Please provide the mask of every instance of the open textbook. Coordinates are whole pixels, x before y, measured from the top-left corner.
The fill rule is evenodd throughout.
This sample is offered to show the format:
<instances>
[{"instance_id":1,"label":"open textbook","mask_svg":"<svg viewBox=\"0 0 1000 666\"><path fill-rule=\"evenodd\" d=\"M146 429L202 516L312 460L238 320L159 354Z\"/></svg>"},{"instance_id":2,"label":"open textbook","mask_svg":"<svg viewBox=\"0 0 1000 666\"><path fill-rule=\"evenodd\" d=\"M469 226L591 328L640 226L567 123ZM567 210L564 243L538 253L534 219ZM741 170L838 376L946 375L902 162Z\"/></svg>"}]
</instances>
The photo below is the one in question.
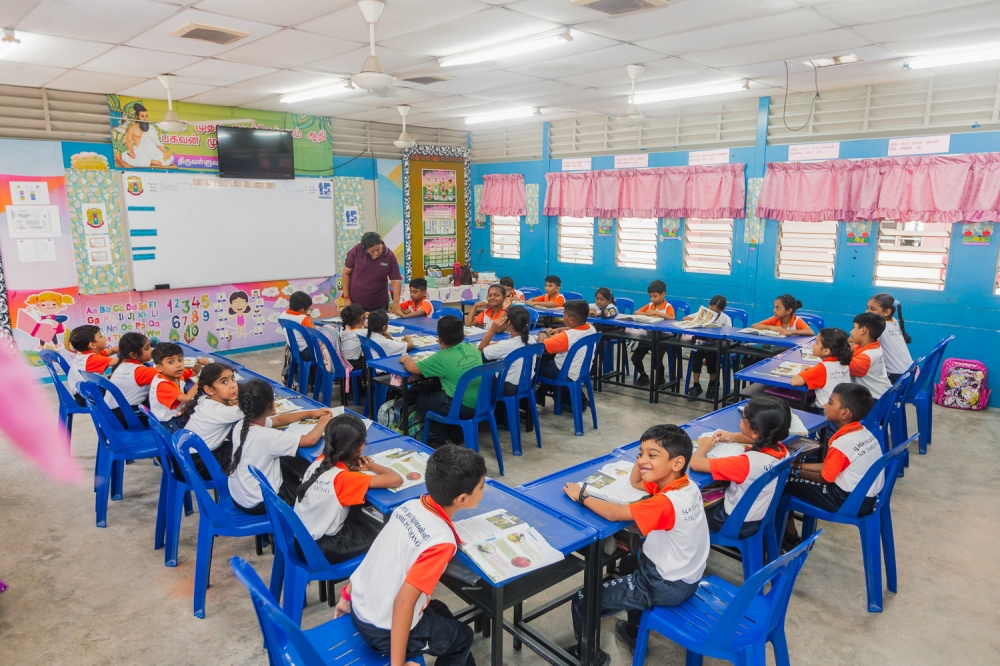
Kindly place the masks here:
<instances>
[{"instance_id":1,"label":"open textbook","mask_svg":"<svg viewBox=\"0 0 1000 666\"><path fill-rule=\"evenodd\" d=\"M620 505L627 505L645 499L649 494L632 486L630 479L634 463L626 460L619 460L606 464L583 481L587 483L587 493L596 498Z\"/></svg>"},{"instance_id":2,"label":"open textbook","mask_svg":"<svg viewBox=\"0 0 1000 666\"><path fill-rule=\"evenodd\" d=\"M634 321L642 323L650 323L648 324L658 323L665 320L661 318L652 316L636 314L631 315L627 314L621 314L616 317L616 319L626 321Z\"/></svg>"},{"instance_id":3,"label":"open textbook","mask_svg":"<svg viewBox=\"0 0 1000 666\"><path fill-rule=\"evenodd\" d=\"M461 549L491 581L497 582L518 576L563 560L565 556L550 545L538 531L516 516L503 509L499 509L455 522L455 528L462 541Z\"/></svg>"},{"instance_id":4,"label":"open textbook","mask_svg":"<svg viewBox=\"0 0 1000 666\"><path fill-rule=\"evenodd\" d=\"M716 442L705 456L712 459L730 457L742 454L746 451L746 446L738 442ZM698 437L693 443L693 450L697 450L702 441L711 440L719 430L705 433Z\"/></svg>"},{"instance_id":5,"label":"open textbook","mask_svg":"<svg viewBox=\"0 0 1000 666\"><path fill-rule=\"evenodd\" d=\"M414 347L419 348L432 346L438 344L437 338L429 335L411 335L410 339L413 343Z\"/></svg>"},{"instance_id":6,"label":"open textbook","mask_svg":"<svg viewBox=\"0 0 1000 666\"><path fill-rule=\"evenodd\" d=\"M698 311L694 315L693 319L675 322L678 327L690 329L697 328L722 327L718 320L719 314L704 306L700 306Z\"/></svg>"},{"instance_id":7,"label":"open textbook","mask_svg":"<svg viewBox=\"0 0 1000 666\"><path fill-rule=\"evenodd\" d=\"M319 420L312 417L277 428L292 434L302 435L307 434L313 429ZM279 401L284 400L291 404L293 409L287 411L298 411L302 409L287 399L282 398L275 401L277 407ZM334 417L344 413L344 406L331 408ZM357 415L362 421L367 429L372 425L373 421L369 419ZM289 413L284 412L279 409L277 413Z\"/></svg>"},{"instance_id":8,"label":"open textbook","mask_svg":"<svg viewBox=\"0 0 1000 666\"><path fill-rule=\"evenodd\" d=\"M806 364L787 361L785 361L770 370L770 374L782 377L792 377L796 376L802 372L808 367Z\"/></svg>"},{"instance_id":9,"label":"open textbook","mask_svg":"<svg viewBox=\"0 0 1000 666\"><path fill-rule=\"evenodd\" d=\"M804 361L815 363L822 361L822 359L816 356L810 351L804 349L800 351L803 362Z\"/></svg>"},{"instance_id":10,"label":"open textbook","mask_svg":"<svg viewBox=\"0 0 1000 666\"><path fill-rule=\"evenodd\" d=\"M429 457L428 454L410 449L393 448L370 456L375 463L392 469L401 475L404 481L400 487L390 489L391 492L397 492L424 483L425 477L426 464Z\"/></svg>"},{"instance_id":11,"label":"open textbook","mask_svg":"<svg viewBox=\"0 0 1000 666\"><path fill-rule=\"evenodd\" d=\"M773 330L767 329L756 329L748 327L739 330L738 332L744 334L758 335L763 337L784 338L786 336Z\"/></svg>"},{"instance_id":12,"label":"open textbook","mask_svg":"<svg viewBox=\"0 0 1000 666\"><path fill-rule=\"evenodd\" d=\"M427 358L433 355L437 351L425 351L421 352L410 354L410 358L416 362Z\"/></svg>"},{"instance_id":13,"label":"open textbook","mask_svg":"<svg viewBox=\"0 0 1000 666\"><path fill-rule=\"evenodd\" d=\"M486 330L482 328L467 326L465 326L464 329L466 337L480 337L485 334Z\"/></svg>"}]
</instances>

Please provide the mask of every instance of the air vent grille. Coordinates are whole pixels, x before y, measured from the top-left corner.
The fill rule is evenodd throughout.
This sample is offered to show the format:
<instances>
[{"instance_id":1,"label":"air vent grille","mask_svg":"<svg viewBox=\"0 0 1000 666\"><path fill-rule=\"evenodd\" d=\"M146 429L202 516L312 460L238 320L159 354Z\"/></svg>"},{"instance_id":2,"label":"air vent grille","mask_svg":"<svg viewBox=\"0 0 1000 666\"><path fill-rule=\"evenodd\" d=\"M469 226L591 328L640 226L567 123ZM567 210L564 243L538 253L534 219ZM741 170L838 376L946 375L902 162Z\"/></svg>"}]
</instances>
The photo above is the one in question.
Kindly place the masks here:
<instances>
[{"instance_id":1,"label":"air vent grille","mask_svg":"<svg viewBox=\"0 0 1000 666\"><path fill-rule=\"evenodd\" d=\"M252 33L243 31L204 24L196 22L189 22L180 28L171 32L171 36L187 39L191 39L208 42L219 45L228 45L248 36Z\"/></svg>"},{"instance_id":2,"label":"air vent grille","mask_svg":"<svg viewBox=\"0 0 1000 666\"><path fill-rule=\"evenodd\" d=\"M582 6L611 15L620 15L657 7L663 7L668 4L668 0L571 0L572 4Z\"/></svg>"}]
</instances>

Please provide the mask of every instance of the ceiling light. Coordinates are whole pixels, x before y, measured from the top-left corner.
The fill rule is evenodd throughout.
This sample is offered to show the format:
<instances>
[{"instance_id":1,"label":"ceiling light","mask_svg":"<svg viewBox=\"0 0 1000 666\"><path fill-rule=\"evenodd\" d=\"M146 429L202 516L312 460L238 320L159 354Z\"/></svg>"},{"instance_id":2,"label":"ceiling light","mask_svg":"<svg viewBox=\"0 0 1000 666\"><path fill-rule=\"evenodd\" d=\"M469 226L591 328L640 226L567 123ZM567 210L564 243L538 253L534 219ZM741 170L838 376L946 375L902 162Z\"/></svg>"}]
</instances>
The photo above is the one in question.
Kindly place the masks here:
<instances>
[{"instance_id":1,"label":"ceiling light","mask_svg":"<svg viewBox=\"0 0 1000 666\"><path fill-rule=\"evenodd\" d=\"M995 45L988 47L974 50L945 53L915 57L904 62L903 69L920 69L960 64L980 62L1000 59L1000 46Z\"/></svg>"},{"instance_id":2,"label":"ceiling light","mask_svg":"<svg viewBox=\"0 0 1000 666\"><path fill-rule=\"evenodd\" d=\"M465 118L465 124L469 125L473 124L489 122L501 120L529 117L533 115L541 115L540 109L529 107L525 107L487 114L471 116Z\"/></svg>"},{"instance_id":3,"label":"ceiling light","mask_svg":"<svg viewBox=\"0 0 1000 666\"><path fill-rule=\"evenodd\" d=\"M641 104L707 96L738 92L749 89L748 83L739 81L703 86L678 88L674 88L648 92L635 95L633 100L635 104Z\"/></svg>"},{"instance_id":4,"label":"ceiling light","mask_svg":"<svg viewBox=\"0 0 1000 666\"><path fill-rule=\"evenodd\" d=\"M500 59L509 56L522 54L566 43L573 40L572 33L568 29L558 34L546 36L541 38L497 45L471 52L439 58L438 62L441 67L456 66Z\"/></svg>"},{"instance_id":5,"label":"ceiling light","mask_svg":"<svg viewBox=\"0 0 1000 666\"><path fill-rule=\"evenodd\" d=\"M843 54L837 56L818 58L805 62L816 68L820 68L853 63L860 62L864 59L854 54Z\"/></svg>"},{"instance_id":6,"label":"ceiling light","mask_svg":"<svg viewBox=\"0 0 1000 666\"><path fill-rule=\"evenodd\" d=\"M342 82L286 95L278 99L280 103L290 104L307 100L332 96L348 92L353 89Z\"/></svg>"}]
</instances>

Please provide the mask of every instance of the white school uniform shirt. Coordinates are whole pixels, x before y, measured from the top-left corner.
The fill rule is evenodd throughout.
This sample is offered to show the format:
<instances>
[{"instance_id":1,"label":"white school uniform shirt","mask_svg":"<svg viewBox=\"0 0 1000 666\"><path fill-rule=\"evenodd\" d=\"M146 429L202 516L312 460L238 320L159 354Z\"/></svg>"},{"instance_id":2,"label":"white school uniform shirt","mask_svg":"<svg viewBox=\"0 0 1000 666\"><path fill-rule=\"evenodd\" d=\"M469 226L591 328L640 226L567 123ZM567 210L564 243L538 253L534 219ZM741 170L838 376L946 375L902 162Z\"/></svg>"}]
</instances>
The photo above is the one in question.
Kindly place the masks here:
<instances>
[{"instance_id":1,"label":"white school uniform shirt","mask_svg":"<svg viewBox=\"0 0 1000 666\"><path fill-rule=\"evenodd\" d=\"M823 479L829 483L834 483L847 493L852 492L873 464L877 462L882 454L882 449L876 437L859 422L855 422L840 428L829 440L827 453L822 472ZM884 479L884 470L879 475L865 495L873 498L882 490Z\"/></svg>"},{"instance_id":2,"label":"white school uniform shirt","mask_svg":"<svg viewBox=\"0 0 1000 666\"><path fill-rule=\"evenodd\" d=\"M643 556L649 558L655 565L659 574L665 581L699 582L705 570L710 549L710 536L700 488L685 475L659 490L653 483L646 484L646 489L653 497L631 504L629 508L637 525L646 538L643 548Z\"/></svg>"},{"instance_id":3,"label":"white school uniform shirt","mask_svg":"<svg viewBox=\"0 0 1000 666\"><path fill-rule=\"evenodd\" d=\"M836 357L831 356L826 358L821 362L812 367L805 370L798 375L805 381L807 388L815 391L815 405L821 407L827 403L835 387L840 384L851 382L849 365L842 365Z\"/></svg>"},{"instance_id":4,"label":"white school uniform shirt","mask_svg":"<svg viewBox=\"0 0 1000 666\"><path fill-rule=\"evenodd\" d=\"M418 623L441 574L456 551L459 540L451 522L436 503L426 496L408 501L394 511L389 521L376 538L361 564L351 577L352 611L362 621L385 630L391 630L393 603L404 582L409 582L422 592L415 603L411 629Z\"/></svg>"},{"instance_id":5,"label":"white school uniform shirt","mask_svg":"<svg viewBox=\"0 0 1000 666\"><path fill-rule=\"evenodd\" d=\"M879 340L868 345L856 348L849 369L852 382L867 387L874 399L878 400L891 386L884 362L883 352Z\"/></svg>"},{"instance_id":6,"label":"white school uniform shirt","mask_svg":"<svg viewBox=\"0 0 1000 666\"><path fill-rule=\"evenodd\" d=\"M264 500L258 481L250 474L249 466L254 466L264 473L276 493L283 481L279 457L296 455L301 436L286 431L252 425L248 429L246 439L242 444L242 454L237 468L229 478L228 484L233 500L245 508L252 508ZM239 446L242 423L242 418L234 428L233 443L234 453Z\"/></svg>"},{"instance_id":7,"label":"white school uniform shirt","mask_svg":"<svg viewBox=\"0 0 1000 666\"><path fill-rule=\"evenodd\" d=\"M728 514L732 514L737 505L751 485L759 478L787 456L787 451L783 445L778 444L777 448L770 448L757 451L749 450L740 455L720 458L710 459L710 468L713 479L731 481L724 495L724 508ZM744 520L748 522L760 521L764 518L776 488L777 480L773 480L761 491Z\"/></svg>"},{"instance_id":8,"label":"white school uniform shirt","mask_svg":"<svg viewBox=\"0 0 1000 666\"><path fill-rule=\"evenodd\" d=\"M897 320L886 320L886 327L879 339L886 371L891 374L903 374L912 366L913 360Z\"/></svg>"},{"instance_id":9,"label":"white school uniform shirt","mask_svg":"<svg viewBox=\"0 0 1000 666\"><path fill-rule=\"evenodd\" d=\"M361 358L363 354L363 350L359 339L358 338L358 332L362 329L349 329L346 325L342 327L340 335L340 343L341 351L345 359L349 360L356 360Z\"/></svg>"},{"instance_id":10,"label":"white school uniform shirt","mask_svg":"<svg viewBox=\"0 0 1000 666\"><path fill-rule=\"evenodd\" d=\"M89 352L79 352L71 359L67 374L66 385L71 394L75 394L79 393L78 386L83 379L82 372L90 372L101 375L114 360L109 358L105 350L99 353Z\"/></svg>"},{"instance_id":11,"label":"white school uniform shirt","mask_svg":"<svg viewBox=\"0 0 1000 666\"><path fill-rule=\"evenodd\" d=\"M279 320L289 320L299 324L305 327L314 327L312 321L308 315L287 310L277 316ZM296 340L300 352L307 349L308 343L305 339L301 339L296 335ZM281 328L286 340L286 344L289 344L288 335L287 330Z\"/></svg>"},{"instance_id":12,"label":"white school uniform shirt","mask_svg":"<svg viewBox=\"0 0 1000 666\"><path fill-rule=\"evenodd\" d=\"M544 344L547 352L554 354L554 361L557 367L561 371L568 355L568 350L580 339L585 336L597 334L596 330L591 324L586 325L562 331L544 340ZM573 357L568 374L568 380L576 380L582 372L589 372L591 367L583 368L585 350L580 349Z\"/></svg>"},{"instance_id":13,"label":"white school uniform shirt","mask_svg":"<svg viewBox=\"0 0 1000 666\"><path fill-rule=\"evenodd\" d=\"M402 340L398 340L385 336L380 333L373 333L369 338L381 347L387 356L394 356L402 354L407 351L407 343Z\"/></svg>"},{"instance_id":14,"label":"white school uniform shirt","mask_svg":"<svg viewBox=\"0 0 1000 666\"><path fill-rule=\"evenodd\" d=\"M226 405L203 394L199 399L196 407L185 427L201 437L210 450L215 450L221 445L232 430L235 424L243 419L243 414L239 407L234 405Z\"/></svg>"},{"instance_id":15,"label":"white school uniform shirt","mask_svg":"<svg viewBox=\"0 0 1000 666\"><path fill-rule=\"evenodd\" d=\"M526 345L518 334L508 339L487 346L482 352L484 358L488 361L493 361L506 358L512 352L525 346ZM507 379L508 383L517 384L520 378L523 364L523 360L518 360L513 363L507 375ZM537 339L533 336L529 335L528 344L535 344Z\"/></svg>"},{"instance_id":16,"label":"white school uniform shirt","mask_svg":"<svg viewBox=\"0 0 1000 666\"><path fill-rule=\"evenodd\" d=\"M341 530L348 516L351 506L363 504L372 477L366 473L350 471L341 463L337 463L334 467L323 472L307 490L302 498L295 501L294 510L315 541L326 535L335 535ZM308 469L303 477L303 482L309 480L317 471L324 459L321 455Z\"/></svg>"},{"instance_id":17,"label":"white school uniform shirt","mask_svg":"<svg viewBox=\"0 0 1000 666\"><path fill-rule=\"evenodd\" d=\"M150 386L150 410L159 422L166 422L180 415L183 404L175 398L183 392L176 382L158 373L153 379ZM185 370L183 379L192 377L191 370Z\"/></svg>"},{"instance_id":18,"label":"white school uniform shirt","mask_svg":"<svg viewBox=\"0 0 1000 666\"><path fill-rule=\"evenodd\" d=\"M120 389L129 405L136 406L147 402L152 382L158 374L155 368L149 367L132 360L125 360L115 369L110 379L113 384ZM105 402L112 409L118 408L117 402L109 391L105 396Z\"/></svg>"}]
</instances>

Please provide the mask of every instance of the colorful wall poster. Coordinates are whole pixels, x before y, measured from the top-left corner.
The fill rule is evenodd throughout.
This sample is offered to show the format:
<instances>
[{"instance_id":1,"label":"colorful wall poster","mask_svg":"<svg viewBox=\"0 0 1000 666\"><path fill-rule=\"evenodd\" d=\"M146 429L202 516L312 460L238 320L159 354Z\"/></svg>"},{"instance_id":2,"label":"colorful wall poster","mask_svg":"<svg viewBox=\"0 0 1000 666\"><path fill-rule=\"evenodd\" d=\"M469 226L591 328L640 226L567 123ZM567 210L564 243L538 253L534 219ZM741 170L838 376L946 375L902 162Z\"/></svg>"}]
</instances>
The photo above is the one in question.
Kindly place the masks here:
<instances>
[{"instance_id":1,"label":"colorful wall poster","mask_svg":"<svg viewBox=\"0 0 1000 666\"><path fill-rule=\"evenodd\" d=\"M662 218L661 225L660 240L678 240L682 237L680 235L681 221L677 218Z\"/></svg>"},{"instance_id":2,"label":"colorful wall poster","mask_svg":"<svg viewBox=\"0 0 1000 666\"><path fill-rule=\"evenodd\" d=\"M610 218L598 218L597 223L597 235L601 237L607 237L612 235L614 219Z\"/></svg>"},{"instance_id":3,"label":"colorful wall poster","mask_svg":"<svg viewBox=\"0 0 1000 666\"><path fill-rule=\"evenodd\" d=\"M3 254L4 270L8 289L45 289L54 285L77 286L77 276L71 220L73 215L68 200L65 172L60 154L41 166L41 170L59 173L51 176L0 175L0 238L0 250ZM49 203L13 204L14 198L34 191L38 200L43 189L47 194Z\"/></svg>"},{"instance_id":4,"label":"colorful wall poster","mask_svg":"<svg viewBox=\"0 0 1000 666\"><path fill-rule=\"evenodd\" d=\"M405 265L404 227L403 215L402 160L377 159L377 174L378 230L387 248L395 254L402 271ZM410 277L404 274L404 280Z\"/></svg>"},{"instance_id":5,"label":"colorful wall poster","mask_svg":"<svg viewBox=\"0 0 1000 666\"><path fill-rule=\"evenodd\" d=\"M986 246L990 244L994 223L992 222L978 222L976 223L964 223L962 226L962 245L969 245Z\"/></svg>"},{"instance_id":6,"label":"colorful wall poster","mask_svg":"<svg viewBox=\"0 0 1000 666\"><path fill-rule=\"evenodd\" d=\"M847 223L847 243L850 245L861 246L865 246L869 245L872 223L871 221L856 221Z\"/></svg>"},{"instance_id":7,"label":"colorful wall poster","mask_svg":"<svg viewBox=\"0 0 1000 666\"><path fill-rule=\"evenodd\" d=\"M12 205L18 206L25 205L49 205L49 196L47 184L44 182L31 181L27 182L21 182L11 181L10 186L12 201Z\"/></svg>"},{"instance_id":8,"label":"colorful wall poster","mask_svg":"<svg viewBox=\"0 0 1000 666\"><path fill-rule=\"evenodd\" d=\"M423 204L423 211L424 236L455 236L457 227L456 221L457 215L456 205L452 204Z\"/></svg>"},{"instance_id":9,"label":"colorful wall poster","mask_svg":"<svg viewBox=\"0 0 1000 666\"><path fill-rule=\"evenodd\" d=\"M457 202L457 178L455 170L422 169L422 193L424 202L444 202L453 203Z\"/></svg>"},{"instance_id":10,"label":"colorful wall poster","mask_svg":"<svg viewBox=\"0 0 1000 666\"><path fill-rule=\"evenodd\" d=\"M425 271L428 265L433 264L437 265L443 268L449 268L455 263L457 254L457 239L454 237L446 237L442 238L425 238L423 244L423 264Z\"/></svg>"},{"instance_id":11,"label":"colorful wall poster","mask_svg":"<svg viewBox=\"0 0 1000 666\"><path fill-rule=\"evenodd\" d=\"M539 183L529 183L525 185L526 195L526 211L525 222L529 229L529 232L533 232L535 227L539 222L540 201L539 198Z\"/></svg>"}]
</instances>

